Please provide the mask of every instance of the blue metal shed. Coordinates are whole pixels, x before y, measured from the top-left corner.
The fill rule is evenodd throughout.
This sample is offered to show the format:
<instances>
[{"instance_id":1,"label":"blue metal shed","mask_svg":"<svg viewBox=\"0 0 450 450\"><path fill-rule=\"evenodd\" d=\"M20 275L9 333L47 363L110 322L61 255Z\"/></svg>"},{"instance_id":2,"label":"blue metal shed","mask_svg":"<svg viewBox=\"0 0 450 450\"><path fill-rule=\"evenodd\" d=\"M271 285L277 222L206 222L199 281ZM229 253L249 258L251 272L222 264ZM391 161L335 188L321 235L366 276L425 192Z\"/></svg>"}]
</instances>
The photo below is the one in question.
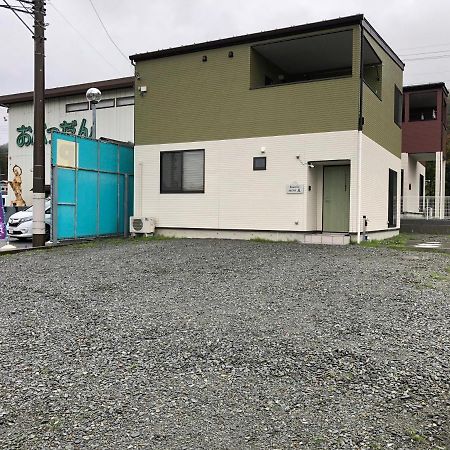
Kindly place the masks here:
<instances>
[{"instance_id":1,"label":"blue metal shed","mask_svg":"<svg viewBox=\"0 0 450 450\"><path fill-rule=\"evenodd\" d=\"M132 144L102 139L98 140L54 132L52 136L51 148L52 186L52 233L53 241L105 236L124 235L128 233L129 218L133 213L134 150Z\"/></svg>"}]
</instances>

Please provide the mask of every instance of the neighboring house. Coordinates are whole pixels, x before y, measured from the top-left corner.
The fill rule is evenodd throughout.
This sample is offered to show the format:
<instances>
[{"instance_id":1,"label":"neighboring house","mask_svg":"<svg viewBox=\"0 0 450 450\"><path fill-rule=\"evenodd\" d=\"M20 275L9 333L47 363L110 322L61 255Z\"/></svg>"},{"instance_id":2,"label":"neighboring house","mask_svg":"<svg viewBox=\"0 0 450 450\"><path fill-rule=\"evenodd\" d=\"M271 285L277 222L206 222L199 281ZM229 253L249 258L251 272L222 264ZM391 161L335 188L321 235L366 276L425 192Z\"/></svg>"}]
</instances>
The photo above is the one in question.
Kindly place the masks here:
<instances>
[{"instance_id":1,"label":"neighboring house","mask_svg":"<svg viewBox=\"0 0 450 450\"><path fill-rule=\"evenodd\" d=\"M1 145L0 146L0 179L2 197L3 195L5 198L8 190L8 186L6 182L7 178L8 170L8 144L3 144Z\"/></svg>"},{"instance_id":2,"label":"neighboring house","mask_svg":"<svg viewBox=\"0 0 450 450\"><path fill-rule=\"evenodd\" d=\"M46 90L45 97L46 108L45 113L46 129L45 146L46 156L45 179L48 187L50 183L50 148L51 130L57 130L75 134L85 137L91 136L92 114L85 95L88 88L97 86L102 92L102 100L97 106L97 137L104 137L133 143L134 137L134 76L116 79L61 87ZM13 179L12 168L17 164L22 170L22 185L23 197L28 206L32 203L33 125L33 92L0 96L0 105L8 108L9 138L9 156L8 179ZM9 188L7 204L14 200L14 193Z\"/></svg>"},{"instance_id":3,"label":"neighboring house","mask_svg":"<svg viewBox=\"0 0 450 450\"><path fill-rule=\"evenodd\" d=\"M135 215L155 218L159 232L190 236L262 236L295 239L316 232L350 233L354 239L360 237L365 215L371 237L389 237L399 232L400 195L402 86L404 64L361 14L349 17L130 56L136 64L135 146Z\"/></svg>"},{"instance_id":4,"label":"neighboring house","mask_svg":"<svg viewBox=\"0 0 450 450\"><path fill-rule=\"evenodd\" d=\"M444 205L446 174L447 124L447 105L448 91L444 83L408 86L404 87L402 158L402 213L424 213L425 201L425 162L435 161L434 181L435 191L434 195L437 201L433 201L433 213L438 217L442 217L444 213Z\"/></svg>"}]
</instances>

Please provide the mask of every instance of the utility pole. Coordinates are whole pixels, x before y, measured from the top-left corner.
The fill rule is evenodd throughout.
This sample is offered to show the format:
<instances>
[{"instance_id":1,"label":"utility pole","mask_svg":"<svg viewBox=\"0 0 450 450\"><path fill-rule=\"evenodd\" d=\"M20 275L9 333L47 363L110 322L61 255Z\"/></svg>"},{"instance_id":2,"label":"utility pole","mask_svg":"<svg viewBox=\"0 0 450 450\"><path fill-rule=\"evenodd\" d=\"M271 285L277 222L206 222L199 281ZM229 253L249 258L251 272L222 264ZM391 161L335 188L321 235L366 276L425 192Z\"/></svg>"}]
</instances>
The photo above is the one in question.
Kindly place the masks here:
<instances>
[{"instance_id":1,"label":"utility pole","mask_svg":"<svg viewBox=\"0 0 450 450\"><path fill-rule=\"evenodd\" d=\"M44 98L45 92L45 19L45 0L33 0L34 24L34 45L35 49L34 60L34 134L33 157L33 240L32 238L33 247L45 246L45 145L44 141L45 113L45 102Z\"/></svg>"}]
</instances>

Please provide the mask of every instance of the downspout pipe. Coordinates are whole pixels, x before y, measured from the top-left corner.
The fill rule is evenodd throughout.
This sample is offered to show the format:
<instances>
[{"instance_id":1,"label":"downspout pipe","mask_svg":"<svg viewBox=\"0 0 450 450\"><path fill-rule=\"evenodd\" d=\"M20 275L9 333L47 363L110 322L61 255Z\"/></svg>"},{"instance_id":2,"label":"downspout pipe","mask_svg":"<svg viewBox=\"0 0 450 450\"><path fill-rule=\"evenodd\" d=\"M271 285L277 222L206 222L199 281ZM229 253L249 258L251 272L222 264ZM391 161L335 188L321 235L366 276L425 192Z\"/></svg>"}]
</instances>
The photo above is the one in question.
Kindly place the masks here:
<instances>
[{"instance_id":1,"label":"downspout pipe","mask_svg":"<svg viewBox=\"0 0 450 450\"><path fill-rule=\"evenodd\" d=\"M363 89L364 87L363 82L364 60L363 43L364 35L362 21L360 27L360 70L359 103L358 126L357 160L357 223L356 221L357 229L357 243L361 244L361 221L362 199L362 136L364 124L363 107Z\"/></svg>"}]
</instances>

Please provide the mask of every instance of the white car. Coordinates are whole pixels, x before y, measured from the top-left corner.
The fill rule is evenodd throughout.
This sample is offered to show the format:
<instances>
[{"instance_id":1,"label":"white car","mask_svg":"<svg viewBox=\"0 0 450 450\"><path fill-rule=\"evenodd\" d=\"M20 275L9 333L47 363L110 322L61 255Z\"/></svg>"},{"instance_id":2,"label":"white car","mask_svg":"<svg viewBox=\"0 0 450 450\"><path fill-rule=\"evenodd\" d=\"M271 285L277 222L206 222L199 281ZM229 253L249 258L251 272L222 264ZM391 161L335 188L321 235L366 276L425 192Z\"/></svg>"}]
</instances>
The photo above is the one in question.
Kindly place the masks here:
<instances>
[{"instance_id":1,"label":"white car","mask_svg":"<svg viewBox=\"0 0 450 450\"><path fill-rule=\"evenodd\" d=\"M22 240L32 238L33 232L33 208L32 206L24 210L17 212L10 216L7 225L7 230L8 236ZM45 215L46 241L50 240L51 218L51 200L47 199L45 203Z\"/></svg>"}]
</instances>

